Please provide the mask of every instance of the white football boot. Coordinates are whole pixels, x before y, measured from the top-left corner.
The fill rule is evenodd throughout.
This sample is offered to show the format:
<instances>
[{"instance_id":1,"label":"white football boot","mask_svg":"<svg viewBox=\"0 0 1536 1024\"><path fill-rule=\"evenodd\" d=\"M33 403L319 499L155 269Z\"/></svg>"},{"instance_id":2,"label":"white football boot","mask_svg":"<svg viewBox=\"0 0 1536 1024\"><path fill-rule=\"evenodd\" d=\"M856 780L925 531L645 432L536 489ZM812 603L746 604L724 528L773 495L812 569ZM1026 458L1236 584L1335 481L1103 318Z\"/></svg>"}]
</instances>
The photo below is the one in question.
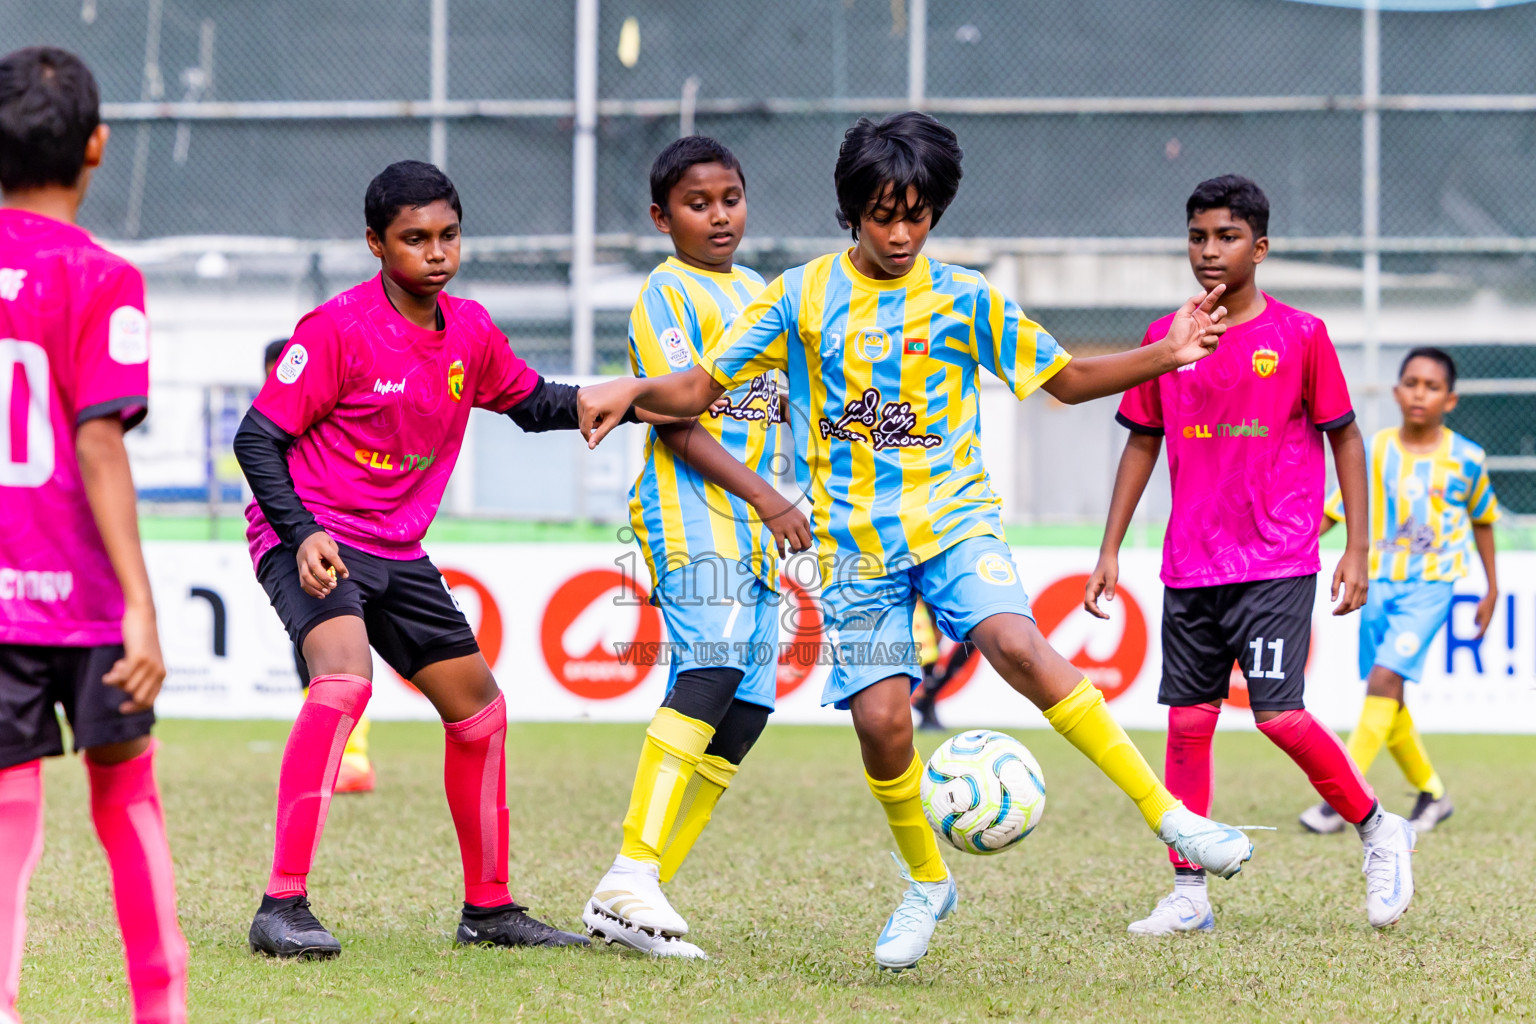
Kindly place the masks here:
<instances>
[{"instance_id":1,"label":"white football boot","mask_svg":"<svg viewBox=\"0 0 1536 1024\"><path fill-rule=\"evenodd\" d=\"M898 971L912 967L926 954L930 940L938 922L953 913L958 904L957 888L951 875L939 882L921 882L913 880L901 861L892 854L909 886L901 902L886 923L876 942L875 957L877 966L885 970Z\"/></svg>"},{"instance_id":2,"label":"white football boot","mask_svg":"<svg viewBox=\"0 0 1536 1024\"><path fill-rule=\"evenodd\" d=\"M1401 816L1381 810L1370 825L1361 828L1361 836L1364 847L1363 871L1367 881L1367 909L1369 922L1378 929L1395 924L1406 910L1413 896L1412 857L1416 838L1413 827Z\"/></svg>"},{"instance_id":3,"label":"white football boot","mask_svg":"<svg viewBox=\"0 0 1536 1024\"><path fill-rule=\"evenodd\" d=\"M1159 837L1186 861L1222 878L1230 878L1241 870L1242 864L1252 858L1253 844L1241 831L1194 813L1181 804L1164 813L1158 831Z\"/></svg>"},{"instance_id":4,"label":"white football boot","mask_svg":"<svg viewBox=\"0 0 1536 1024\"><path fill-rule=\"evenodd\" d=\"M709 956L700 947L679 937L659 935L624 923L604 912L594 909L594 900L584 909L582 917L589 935L597 940L641 953L662 957L707 960Z\"/></svg>"},{"instance_id":5,"label":"white football boot","mask_svg":"<svg viewBox=\"0 0 1536 1024\"><path fill-rule=\"evenodd\" d=\"M1214 915L1208 899L1203 897L1203 889L1200 893L1176 888L1174 892L1160 900L1149 916L1128 926L1128 932L1139 935L1163 935L1196 931L1212 931L1214 927Z\"/></svg>"},{"instance_id":6,"label":"white football boot","mask_svg":"<svg viewBox=\"0 0 1536 1024\"><path fill-rule=\"evenodd\" d=\"M1426 792L1419 792L1410 820L1416 836L1429 832L1454 813L1454 807L1448 795L1443 795L1438 799Z\"/></svg>"},{"instance_id":7,"label":"white football boot","mask_svg":"<svg viewBox=\"0 0 1536 1024\"><path fill-rule=\"evenodd\" d=\"M634 932L659 940L680 938L688 932L688 924L670 905L659 886L659 864L641 862L619 855L598 885L583 913L583 919L591 930L596 922L612 926L594 932L610 942L623 941L619 936ZM653 942L645 945L644 952L654 952ZM642 947L626 942L632 949Z\"/></svg>"},{"instance_id":8,"label":"white football boot","mask_svg":"<svg viewBox=\"0 0 1536 1024\"><path fill-rule=\"evenodd\" d=\"M1342 831L1346 823L1342 817L1326 802L1320 802L1299 814L1299 823L1309 831L1318 834L1332 834Z\"/></svg>"}]
</instances>

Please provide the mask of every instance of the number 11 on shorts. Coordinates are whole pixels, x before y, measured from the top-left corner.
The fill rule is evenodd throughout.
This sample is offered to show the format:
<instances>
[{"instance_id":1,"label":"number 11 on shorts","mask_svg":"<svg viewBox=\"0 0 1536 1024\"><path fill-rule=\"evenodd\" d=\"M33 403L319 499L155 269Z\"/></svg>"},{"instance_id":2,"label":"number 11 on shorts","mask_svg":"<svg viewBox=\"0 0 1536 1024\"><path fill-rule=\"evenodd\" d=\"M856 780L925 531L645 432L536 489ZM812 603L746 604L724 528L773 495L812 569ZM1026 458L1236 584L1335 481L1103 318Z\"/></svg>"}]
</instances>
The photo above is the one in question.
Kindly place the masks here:
<instances>
[{"instance_id":1,"label":"number 11 on shorts","mask_svg":"<svg viewBox=\"0 0 1536 1024\"><path fill-rule=\"evenodd\" d=\"M1279 638L1268 642L1267 646L1273 654L1272 667L1266 671L1261 667L1263 651L1266 645L1265 638L1259 637L1249 642L1248 646L1253 652L1252 668L1248 673L1249 678L1276 679L1285 679L1285 674L1282 668L1284 638Z\"/></svg>"}]
</instances>

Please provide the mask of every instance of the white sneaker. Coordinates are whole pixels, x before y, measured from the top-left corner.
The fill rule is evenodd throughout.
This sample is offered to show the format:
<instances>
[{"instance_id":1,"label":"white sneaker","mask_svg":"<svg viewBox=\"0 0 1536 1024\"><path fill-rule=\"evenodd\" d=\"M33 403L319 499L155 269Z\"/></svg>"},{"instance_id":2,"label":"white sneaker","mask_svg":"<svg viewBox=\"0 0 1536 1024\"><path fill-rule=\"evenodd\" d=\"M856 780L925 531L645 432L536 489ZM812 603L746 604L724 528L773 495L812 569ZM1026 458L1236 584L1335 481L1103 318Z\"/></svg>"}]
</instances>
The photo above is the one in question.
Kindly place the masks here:
<instances>
[{"instance_id":1,"label":"white sneaker","mask_svg":"<svg viewBox=\"0 0 1536 1024\"><path fill-rule=\"evenodd\" d=\"M1367 917L1374 927L1383 928L1394 924L1406 910L1414 893L1411 860L1416 837L1412 826L1401 816L1385 811L1368 838L1362 837L1364 844L1364 871L1367 881Z\"/></svg>"},{"instance_id":2,"label":"white sneaker","mask_svg":"<svg viewBox=\"0 0 1536 1024\"><path fill-rule=\"evenodd\" d=\"M912 967L926 954L930 940L938 922L953 912L958 904L958 894L952 875L939 882L920 882L914 880L903 866L900 873L909 884L908 890L877 938L875 956L877 966L886 970L899 971Z\"/></svg>"},{"instance_id":3,"label":"white sneaker","mask_svg":"<svg viewBox=\"0 0 1536 1024\"><path fill-rule=\"evenodd\" d=\"M1454 813L1454 807L1448 795L1443 795L1438 799L1425 792L1420 792L1410 818L1416 837L1432 830Z\"/></svg>"},{"instance_id":4,"label":"white sneaker","mask_svg":"<svg viewBox=\"0 0 1536 1024\"><path fill-rule=\"evenodd\" d=\"M1320 802L1304 811L1299 817L1300 824L1309 831L1318 834L1332 834L1342 831L1345 825L1344 819L1326 802Z\"/></svg>"},{"instance_id":5,"label":"white sneaker","mask_svg":"<svg viewBox=\"0 0 1536 1024\"><path fill-rule=\"evenodd\" d=\"M1128 926L1128 932L1140 935L1162 935L1195 931L1212 931L1214 927L1214 915L1209 901L1176 891L1160 900L1149 916Z\"/></svg>"},{"instance_id":6,"label":"white sneaker","mask_svg":"<svg viewBox=\"0 0 1536 1024\"><path fill-rule=\"evenodd\" d=\"M595 897L583 911L582 917L589 935L610 945L618 945L634 951L654 956L704 960L709 959L705 951L696 945L676 936L665 936L646 931L625 923L602 910Z\"/></svg>"},{"instance_id":7,"label":"white sneaker","mask_svg":"<svg viewBox=\"0 0 1536 1024\"><path fill-rule=\"evenodd\" d=\"M670 905L659 886L659 864L641 862L620 855L598 885L588 904L588 910L608 917L624 925L664 937L678 937L688 934L688 924Z\"/></svg>"},{"instance_id":8,"label":"white sneaker","mask_svg":"<svg viewBox=\"0 0 1536 1024\"><path fill-rule=\"evenodd\" d=\"M1160 838L1188 862L1222 878L1230 878L1241 870L1242 864L1252 858L1253 844L1241 831L1194 813L1179 805L1164 813L1158 830Z\"/></svg>"}]
</instances>

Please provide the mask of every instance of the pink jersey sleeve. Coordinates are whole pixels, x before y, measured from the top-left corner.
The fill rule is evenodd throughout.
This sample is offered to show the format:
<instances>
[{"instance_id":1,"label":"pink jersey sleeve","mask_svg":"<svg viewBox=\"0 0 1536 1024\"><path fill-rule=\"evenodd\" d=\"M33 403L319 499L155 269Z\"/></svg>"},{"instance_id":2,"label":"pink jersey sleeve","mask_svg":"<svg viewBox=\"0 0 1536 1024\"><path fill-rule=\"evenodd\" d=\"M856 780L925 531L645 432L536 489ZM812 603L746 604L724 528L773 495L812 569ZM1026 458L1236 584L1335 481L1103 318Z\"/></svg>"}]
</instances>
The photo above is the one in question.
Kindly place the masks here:
<instances>
[{"instance_id":1,"label":"pink jersey sleeve","mask_svg":"<svg viewBox=\"0 0 1536 1024\"><path fill-rule=\"evenodd\" d=\"M266 381L252 406L286 432L297 437L336 407L343 379L343 366L339 334L332 319L323 313L312 313L301 320L271 375Z\"/></svg>"},{"instance_id":2,"label":"pink jersey sleeve","mask_svg":"<svg viewBox=\"0 0 1536 1024\"><path fill-rule=\"evenodd\" d=\"M1352 403L1336 351L1322 322L1316 321L1314 330L1309 332L1306 357L1303 399L1311 422L1320 429L1326 430L1344 426L1353 419Z\"/></svg>"},{"instance_id":3,"label":"pink jersey sleeve","mask_svg":"<svg viewBox=\"0 0 1536 1024\"><path fill-rule=\"evenodd\" d=\"M1165 429L1158 382L1159 378L1155 377L1124 392L1115 418L1123 425L1135 432L1161 435ZM1150 325L1141 342L1142 347L1153 342L1152 329Z\"/></svg>"},{"instance_id":4,"label":"pink jersey sleeve","mask_svg":"<svg viewBox=\"0 0 1536 1024\"><path fill-rule=\"evenodd\" d=\"M509 341L497 330L491 327L484 340L484 367L477 379L474 406L500 413L506 412L527 397L538 383L539 375L513 352Z\"/></svg>"},{"instance_id":5,"label":"pink jersey sleeve","mask_svg":"<svg viewBox=\"0 0 1536 1024\"><path fill-rule=\"evenodd\" d=\"M119 415L127 429L142 421L147 410L149 345L147 318L144 311L144 281L138 269L124 263L108 274L94 290L77 342L74 400L75 423L104 416Z\"/></svg>"}]
</instances>

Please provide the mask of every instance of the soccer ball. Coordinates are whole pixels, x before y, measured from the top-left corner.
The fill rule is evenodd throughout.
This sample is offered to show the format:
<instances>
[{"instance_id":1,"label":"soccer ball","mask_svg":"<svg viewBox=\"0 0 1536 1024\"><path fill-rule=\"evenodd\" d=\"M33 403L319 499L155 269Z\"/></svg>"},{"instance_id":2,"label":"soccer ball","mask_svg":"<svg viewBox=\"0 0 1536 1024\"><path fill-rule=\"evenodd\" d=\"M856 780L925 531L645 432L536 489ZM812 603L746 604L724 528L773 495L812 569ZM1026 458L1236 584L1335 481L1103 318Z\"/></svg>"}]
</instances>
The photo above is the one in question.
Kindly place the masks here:
<instances>
[{"instance_id":1,"label":"soccer ball","mask_svg":"<svg viewBox=\"0 0 1536 1024\"><path fill-rule=\"evenodd\" d=\"M985 729L966 731L947 740L929 759L921 781L921 801L930 826L957 849L974 854L995 854L1011 847L1028 835L1040 821L1045 805L1045 785L1039 764L1022 742L1002 733Z\"/></svg>"}]
</instances>

